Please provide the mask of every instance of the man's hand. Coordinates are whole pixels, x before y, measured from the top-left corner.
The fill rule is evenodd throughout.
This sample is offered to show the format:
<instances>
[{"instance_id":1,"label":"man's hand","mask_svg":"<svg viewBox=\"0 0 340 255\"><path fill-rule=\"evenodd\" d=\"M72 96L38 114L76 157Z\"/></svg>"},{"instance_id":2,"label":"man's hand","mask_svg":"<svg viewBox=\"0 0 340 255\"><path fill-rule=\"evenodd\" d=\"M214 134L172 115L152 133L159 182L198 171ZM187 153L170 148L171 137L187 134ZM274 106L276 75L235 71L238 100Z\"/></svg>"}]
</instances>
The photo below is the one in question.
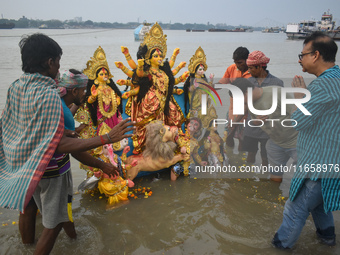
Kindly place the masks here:
<instances>
[{"instance_id":1,"label":"man's hand","mask_svg":"<svg viewBox=\"0 0 340 255\"><path fill-rule=\"evenodd\" d=\"M127 132L136 130L135 129L135 127L131 127L129 126L134 126L137 124L134 122L130 122L131 118L127 118L119 123L111 129L111 130L108 134L110 138L110 142L113 143L118 142L125 138L128 138L133 136L133 134L126 134Z\"/></svg>"},{"instance_id":2,"label":"man's hand","mask_svg":"<svg viewBox=\"0 0 340 255\"><path fill-rule=\"evenodd\" d=\"M75 128L75 130L78 134L88 125L85 124L81 124L79 127Z\"/></svg>"},{"instance_id":3,"label":"man's hand","mask_svg":"<svg viewBox=\"0 0 340 255\"><path fill-rule=\"evenodd\" d=\"M76 132L71 130L65 129L64 130L64 134L66 137L77 138L81 136Z\"/></svg>"},{"instance_id":4,"label":"man's hand","mask_svg":"<svg viewBox=\"0 0 340 255\"><path fill-rule=\"evenodd\" d=\"M302 76L298 76L296 75L293 79L292 83L292 87L297 88L301 88L306 89L306 85ZM306 95L303 93L294 93L294 97L297 99L303 98Z\"/></svg>"},{"instance_id":5,"label":"man's hand","mask_svg":"<svg viewBox=\"0 0 340 255\"><path fill-rule=\"evenodd\" d=\"M114 166L112 164L103 162L102 166L100 168L102 171L110 177L110 179L114 179L118 177L116 176L119 176L119 172L118 168L117 168Z\"/></svg>"}]
</instances>

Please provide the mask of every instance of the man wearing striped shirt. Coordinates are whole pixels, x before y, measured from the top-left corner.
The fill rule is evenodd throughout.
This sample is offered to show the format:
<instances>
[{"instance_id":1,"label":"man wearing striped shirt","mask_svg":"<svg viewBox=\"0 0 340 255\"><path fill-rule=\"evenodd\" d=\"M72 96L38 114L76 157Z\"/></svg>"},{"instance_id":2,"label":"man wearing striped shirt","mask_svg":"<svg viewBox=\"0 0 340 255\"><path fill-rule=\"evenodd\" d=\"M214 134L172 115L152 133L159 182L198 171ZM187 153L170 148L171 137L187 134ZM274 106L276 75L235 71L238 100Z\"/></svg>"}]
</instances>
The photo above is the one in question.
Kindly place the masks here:
<instances>
[{"instance_id":1,"label":"man wearing striped shirt","mask_svg":"<svg viewBox=\"0 0 340 255\"><path fill-rule=\"evenodd\" d=\"M317 236L321 243L331 246L335 246L335 232L332 211L340 210L340 181L339 177L340 151L340 67L334 64L338 46L328 35L321 32L315 32L305 39L303 49L298 59L303 71L313 74L317 77L307 88L311 94L310 100L303 105L311 115L306 115L298 108L291 117L298 123L296 128L299 132L297 143L298 160L295 173L291 183L289 198L285 205L282 224L272 240L273 245L278 248L290 248L295 244L310 213L312 214ZM292 86L298 88L306 88L303 78L295 75ZM303 95L295 93L295 98L302 98Z\"/></svg>"}]
</instances>

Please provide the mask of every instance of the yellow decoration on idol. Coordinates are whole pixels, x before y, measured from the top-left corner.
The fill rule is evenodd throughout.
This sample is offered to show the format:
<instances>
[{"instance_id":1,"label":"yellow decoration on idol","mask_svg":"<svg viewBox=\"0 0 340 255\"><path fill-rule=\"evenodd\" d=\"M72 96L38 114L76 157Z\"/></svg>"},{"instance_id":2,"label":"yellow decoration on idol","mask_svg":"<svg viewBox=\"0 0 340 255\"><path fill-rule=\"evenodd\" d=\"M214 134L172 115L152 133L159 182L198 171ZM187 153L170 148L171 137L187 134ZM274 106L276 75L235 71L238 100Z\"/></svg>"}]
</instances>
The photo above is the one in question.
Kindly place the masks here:
<instances>
[{"instance_id":1,"label":"yellow decoration on idol","mask_svg":"<svg viewBox=\"0 0 340 255\"><path fill-rule=\"evenodd\" d=\"M191 74L194 74L197 66L200 65L201 65L204 67L204 71L206 71L208 67L206 63L206 56L202 48L200 46L196 51L195 53L190 60L190 62L188 66L188 69Z\"/></svg>"},{"instance_id":2,"label":"yellow decoration on idol","mask_svg":"<svg viewBox=\"0 0 340 255\"><path fill-rule=\"evenodd\" d=\"M101 68L105 68L108 72L108 79L111 79L113 76L110 72L106 57L106 55L103 49L102 49L100 45L95 52L93 56L87 63L87 68L83 70L83 73L88 76L88 77L90 80L94 80L98 77L96 77L96 72Z\"/></svg>"}]
</instances>

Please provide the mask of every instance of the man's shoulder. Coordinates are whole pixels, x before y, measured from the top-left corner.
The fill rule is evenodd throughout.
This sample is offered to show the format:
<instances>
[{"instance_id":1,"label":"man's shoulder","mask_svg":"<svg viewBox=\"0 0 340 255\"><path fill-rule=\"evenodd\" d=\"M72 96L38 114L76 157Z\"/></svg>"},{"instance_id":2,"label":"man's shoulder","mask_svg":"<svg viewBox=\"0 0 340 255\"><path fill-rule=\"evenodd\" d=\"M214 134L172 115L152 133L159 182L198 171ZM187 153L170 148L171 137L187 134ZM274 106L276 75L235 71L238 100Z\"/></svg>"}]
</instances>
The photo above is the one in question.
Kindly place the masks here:
<instances>
[{"instance_id":1,"label":"man's shoulder","mask_svg":"<svg viewBox=\"0 0 340 255\"><path fill-rule=\"evenodd\" d=\"M273 75L268 71L268 74L266 78L267 79L269 84L268 86L278 86L283 87L284 85L283 81L277 77Z\"/></svg>"},{"instance_id":2,"label":"man's shoulder","mask_svg":"<svg viewBox=\"0 0 340 255\"><path fill-rule=\"evenodd\" d=\"M232 63L229 67L228 65L227 71L232 71L236 69L237 69L235 62L233 65Z\"/></svg>"}]
</instances>

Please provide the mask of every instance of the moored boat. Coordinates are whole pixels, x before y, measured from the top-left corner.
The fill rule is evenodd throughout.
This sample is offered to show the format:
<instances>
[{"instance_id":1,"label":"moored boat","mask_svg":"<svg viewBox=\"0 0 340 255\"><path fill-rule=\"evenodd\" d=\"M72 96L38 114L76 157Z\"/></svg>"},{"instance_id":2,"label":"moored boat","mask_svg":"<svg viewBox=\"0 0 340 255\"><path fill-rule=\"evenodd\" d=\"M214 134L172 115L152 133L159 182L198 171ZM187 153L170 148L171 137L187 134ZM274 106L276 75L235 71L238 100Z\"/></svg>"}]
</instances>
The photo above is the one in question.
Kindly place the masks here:
<instances>
[{"instance_id":1,"label":"moored boat","mask_svg":"<svg viewBox=\"0 0 340 255\"><path fill-rule=\"evenodd\" d=\"M328 12L324 12L324 13L321 18L321 21L311 20L306 20L302 21L297 24L288 24L286 30L286 34L289 40L290 39L303 39L310 35L311 34L316 31L322 31L326 33L330 36L335 40L340 40L340 35L339 26L336 30L335 27L335 21L333 21L333 15Z\"/></svg>"},{"instance_id":2,"label":"moored boat","mask_svg":"<svg viewBox=\"0 0 340 255\"><path fill-rule=\"evenodd\" d=\"M262 33L279 33L280 32L280 28L278 27L269 27L271 28L267 28L263 30L262 29Z\"/></svg>"},{"instance_id":3,"label":"moored boat","mask_svg":"<svg viewBox=\"0 0 340 255\"><path fill-rule=\"evenodd\" d=\"M210 32L253 32L253 30L248 28L243 28L227 29L222 29L212 28L207 30Z\"/></svg>"},{"instance_id":4,"label":"moored boat","mask_svg":"<svg viewBox=\"0 0 340 255\"><path fill-rule=\"evenodd\" d=\"M135 41L141 41L143 40L145 35L150 29L152 24L150 23L146 23L148 22L144 21L143 24L139 25L134 31L134 35Z\"/></svg>"},{"instance_id":5,"label":"moored boat","mask_svg":"<svg viewBox=\"0 0 340 255\"><path fill-rule=\"evenodd\" d=\"M0 29L12 29L16 26L15 25L14 23L0 23Z\"/></svg>"}]
</instances>

